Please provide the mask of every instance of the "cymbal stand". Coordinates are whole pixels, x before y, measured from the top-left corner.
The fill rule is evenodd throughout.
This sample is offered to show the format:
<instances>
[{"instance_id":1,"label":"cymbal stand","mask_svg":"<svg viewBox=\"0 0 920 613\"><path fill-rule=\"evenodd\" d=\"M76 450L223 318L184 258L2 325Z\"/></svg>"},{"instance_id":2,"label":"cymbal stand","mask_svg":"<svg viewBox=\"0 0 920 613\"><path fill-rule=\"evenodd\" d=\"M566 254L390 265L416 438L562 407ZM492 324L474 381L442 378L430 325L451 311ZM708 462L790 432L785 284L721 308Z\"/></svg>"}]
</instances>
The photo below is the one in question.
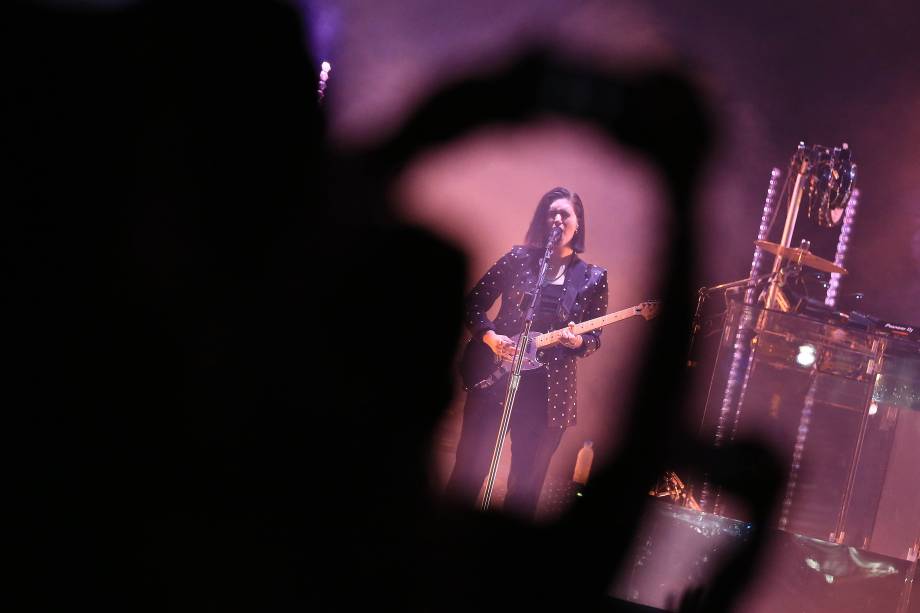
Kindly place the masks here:
<instances>
[{"instance_id":1,"label":"cymbal stand","mask_svg":"<svg viewBox=\"0 0 920 613\"><path fill-rule=\"evenodd\" d=\"M787 216L780 244L784 247L790 247L803 193L803 181L808 173L809 161L805 151L805 144L801 142L793 159L793 163L796 173L796 178L787 209ZM774 308L777 298L778 283L771 283L766 298L765 307L769 309ZM773 272L777 274L782 267L783 258L777 255L774 262Z\"/></svg>"}]
</instances>

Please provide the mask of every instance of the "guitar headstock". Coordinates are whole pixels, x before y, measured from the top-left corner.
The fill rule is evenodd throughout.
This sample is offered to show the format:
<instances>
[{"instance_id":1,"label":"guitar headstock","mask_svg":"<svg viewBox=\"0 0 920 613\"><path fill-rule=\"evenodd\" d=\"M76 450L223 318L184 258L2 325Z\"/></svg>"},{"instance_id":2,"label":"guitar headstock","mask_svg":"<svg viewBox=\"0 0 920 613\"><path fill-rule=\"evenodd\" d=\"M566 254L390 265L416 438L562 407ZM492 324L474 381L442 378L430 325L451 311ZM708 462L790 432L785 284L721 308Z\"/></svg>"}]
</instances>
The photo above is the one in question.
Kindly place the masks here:
<instances>
[{"instance_id":1,"label":"guitar headstock","mask_svg":"<svg viewBox=\"0 0 920 613\"><path fill-rule=\"evenodd\" d=\"M658 316L660 312L661 306L660 302L656 300L648 301L641 303L637 306L637 310L646 320L650 320Z\"/></svg>"}]
</instances>

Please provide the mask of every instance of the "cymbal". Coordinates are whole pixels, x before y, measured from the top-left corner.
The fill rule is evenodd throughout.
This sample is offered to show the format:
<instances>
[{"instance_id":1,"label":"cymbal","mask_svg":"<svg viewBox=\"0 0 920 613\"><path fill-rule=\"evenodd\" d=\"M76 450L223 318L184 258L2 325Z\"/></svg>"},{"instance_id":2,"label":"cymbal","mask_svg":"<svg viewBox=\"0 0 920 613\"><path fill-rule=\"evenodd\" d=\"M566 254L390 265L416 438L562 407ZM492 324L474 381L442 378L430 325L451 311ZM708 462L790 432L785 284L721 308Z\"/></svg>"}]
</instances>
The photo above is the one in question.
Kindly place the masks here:
<instances>
[{"instance_id":1,"label":"cymbal","mask_svg":"<svg viewBox=\"0 0 920 613\"><path fill-rule=\"evenodd\" d=\"M768 252L777 256L782 257L797 264L825 272L832 273L847 274L847 270L827 260L813 254L809 251L800 248L788 247L766 241L756 240L755 245Z\"/></svg>"}]
</instances>

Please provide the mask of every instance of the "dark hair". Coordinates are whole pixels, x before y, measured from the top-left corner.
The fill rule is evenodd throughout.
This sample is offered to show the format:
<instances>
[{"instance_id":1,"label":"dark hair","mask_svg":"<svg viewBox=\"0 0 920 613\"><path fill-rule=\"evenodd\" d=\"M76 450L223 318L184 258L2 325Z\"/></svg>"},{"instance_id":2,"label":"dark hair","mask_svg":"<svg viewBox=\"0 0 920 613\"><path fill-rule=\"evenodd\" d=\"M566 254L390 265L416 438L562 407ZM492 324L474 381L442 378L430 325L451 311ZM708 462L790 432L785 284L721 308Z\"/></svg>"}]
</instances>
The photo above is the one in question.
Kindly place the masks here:
<instances>
[{"instance_id":1,"label":"dark hair","mask_svg":"<svg viewBox=\"0 0 920 613\"><path fill-rule=\"evenodd\" d=\"M578 227L571 241L571 247L577 253L582 253L585 249L585 228L584 207L578 194L563 187L556 187L543 195L537 206L525 237L525 242L528 246L542 248L546 245L549 230L547 222L548 212L550 205L560 199L565 199L572 203L578 223Z\"/></svg>"}]
</instances>

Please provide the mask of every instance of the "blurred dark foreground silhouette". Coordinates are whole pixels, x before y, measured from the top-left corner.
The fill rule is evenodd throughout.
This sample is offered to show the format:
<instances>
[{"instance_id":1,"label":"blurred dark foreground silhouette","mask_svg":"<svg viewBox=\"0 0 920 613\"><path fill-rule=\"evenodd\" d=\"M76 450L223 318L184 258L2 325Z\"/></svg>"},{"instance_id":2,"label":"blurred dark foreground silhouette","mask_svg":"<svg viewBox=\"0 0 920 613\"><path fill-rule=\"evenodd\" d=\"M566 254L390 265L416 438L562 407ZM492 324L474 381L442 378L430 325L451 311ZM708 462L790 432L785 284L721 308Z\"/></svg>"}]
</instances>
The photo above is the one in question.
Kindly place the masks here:
<instances>
[{"instance_id":1,"label":"blurred dark foreground silhouette","mask_svg":"<svg viewBox=\"0 0 920 613\"><path fill-rule=\"evenodd\" d=\"M328 150L314 88L315 71L293 11L269 2L159 2L103 11L82 11L19 3L4 8L7 103L4 121L6 291L8 367L5 440L7 531L20 610L304 610L349 610L367 607L427 611L574 609L644 610L606 595L642 514L648 488L666 466L691 459L727 490L748 502L756 525L766 524L781 480L777 462L753 442L714 451L661 424L679 424L687 324L694 184L712 138L704 104L685 78L668 70L617 76L534 49L500 73L477 75L441 90L416 110L398 134L372 151L341 155ZM459 339L465 258L424 230L395 220L386 187L416 155L491 121L524 123L547 112L589 123L613 141L641 152L658 167L676 218L661 298L668 307L658 321L634 396L625 448L559 521L543 527L441 504L431 496L428 452L432 433L451 396L451 361ZM723 561L720 574L685 598L682 611L728 611L754 569L764 532L755 530L753 538ZM426 331L425 350L399 342L406 329ZM597 563L573 572L573 560L599 553Z\"/></svg>"}]
</instances>

